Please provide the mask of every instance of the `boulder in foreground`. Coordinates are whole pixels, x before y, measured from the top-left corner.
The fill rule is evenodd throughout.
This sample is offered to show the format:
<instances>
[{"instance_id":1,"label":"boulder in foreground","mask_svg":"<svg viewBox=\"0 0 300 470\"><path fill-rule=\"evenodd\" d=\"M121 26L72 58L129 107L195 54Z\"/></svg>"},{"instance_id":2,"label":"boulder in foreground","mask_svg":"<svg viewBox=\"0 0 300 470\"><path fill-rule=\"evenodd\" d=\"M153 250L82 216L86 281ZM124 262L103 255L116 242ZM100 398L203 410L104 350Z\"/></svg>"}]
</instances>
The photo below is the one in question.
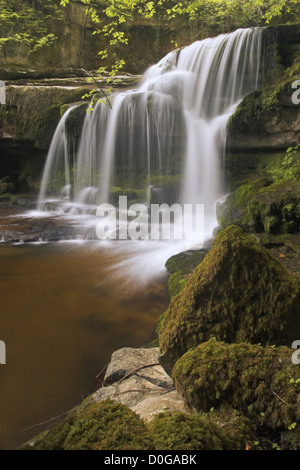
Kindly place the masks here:
<instances>
[{"instance_id":1,"label":"boulder in foreground","mask_svg":"<svg viewBox=\"0 0 300 470\"><path fill-rule=\"evenodd\" d=\"M184 353L213 337L220 341L231 343L245 342L266 344L289 345L295 338L295 331L299 331L300 322L299 307L300 296L299 279L289 274L252 236L246 235L239 227L231 226L218 234L211 250L189 278L183 290L173 298L158 328L161 353L161 363L170 375L174 364Z\"/></svg>"}]
</instances>

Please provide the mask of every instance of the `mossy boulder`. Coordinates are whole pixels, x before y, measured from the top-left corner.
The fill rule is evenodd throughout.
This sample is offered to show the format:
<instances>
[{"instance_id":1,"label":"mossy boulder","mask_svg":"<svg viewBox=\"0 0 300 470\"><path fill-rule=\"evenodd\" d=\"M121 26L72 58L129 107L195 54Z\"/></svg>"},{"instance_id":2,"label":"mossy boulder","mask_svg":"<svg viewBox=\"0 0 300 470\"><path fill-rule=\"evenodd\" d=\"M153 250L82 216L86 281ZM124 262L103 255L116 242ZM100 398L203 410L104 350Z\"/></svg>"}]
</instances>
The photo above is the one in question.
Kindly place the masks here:
<instances>
[{"instance_id":1,"label":"mossy boulder","mask_svg":"<svg viewBox=\"0 0 300 470\"><path fill-rule=\"evenodd\" d=\"M190 349L213 337L230 343L247 341L252 343L275 344L289 344L294 337L294 332L299 324L299 307L300 291L299 280L291 275L252 236L246 235L239 227L231 226L218 234L211 250L189 278L183 290L171 300L169 307L160 322L158 330L161 352L161 362L169 374L175 362Z\"/></svg>"},{"instance_id":2,"label":"mossy boulder","mask_svg":"<svg viewBox=\"0 0 300 470\"><path fill-rule=\"evenodd\" d=\"M155 417L148 425L155 444L155 450L244 450L247 444L253 440L253 426L250 425L250 421L243 417L239 416L237 412L231 411L213 412L205 414L189 414L177 412L160 414Z\"/></svg>"},{"instance_id":3,"label":"mossy boulder","mask_svg":"<svg viewBox=\"0 0 300 470\"><path fill-rule=\"evenodd\" d=\"M229 140L228 142L231 149L238 150L252 151L256 149L276 150L287 148L288 146L300 144L299 121L299 105L292 102L293 84L300 72L300 63L299 54L294 59L293 64L289 63L284 66L281 63L279 70L274 71L274 66L268 70L272 70L272 79L268 80L269 84L262 89L253 92L245 97L239 105L235 113L230 119L228 124Z\"/></svg>"},{"instance_id":4,"label":"mossy boulder","mask_svg":"<svg viewBox=\"0 0 300 470\"><path fill-rule=\"evenodd\" d=\"M144 423L138 415L125 406L109 400L98 403L83 403L81 406L74 410L62 421L48 430L42 433L30 442L25 444L20 448L23 450L148 450L153 449L153 445L151 436Z\"/></svg>"},{"instance_id":5,"label":"mossy boulder","mask_svg":"<svg viewBox=\"0 0 300 470\"><path fill-rule=\"evenodd\" d=\"M208 251L208 250L204 249L199 250L190 250L180 253L169 258L165 264L166 269L168 270L170 274L174 274L176 271L183 270L187 270L191 272L202 262L204 258Z\"/></svg>"},{"instance_id":6,"label":"mossy boulder","mask_svg":"<svg viewBox=\"0 0 300 470\"><path fill-rule=\"evenodd\" d=\"M177 295L184 287L190 275L186 270L180 270L175 272L175 273L171 275L168 281L168 287L169 297L171 298Z\"/></svg>"},{"instance_id":7,"label":"mossy boulder","mask_svg":"<svg viewBox=\"0 0 300 470\"><path fill-rule=\"evenodd\" d=\"M244 180L236 189L233 193L228 196L224 201L217 203L217 219L220 227L223 229L233 224L243 227L244 231L247 227L247 220L249 225L249 218L246 220L247 210L247 204L256 193L259 190L270 185L271 183L270 179L263 177L261 178ZM249 228L253 228L254 222Z\"/></svg>"},{"instance_id":8,"label":"mossy boulder","mask_svg":"<svg viewBox=\"0 0 300 470\"><path fill-rule=\"evenodd\" d=\"M251 198L247 205L247 214L246 219L250 220L250 224L261 231L263 230L268 233L295 233L299 232L300 226L300 183L296 182L286 182L282 181L261 189Z\"/></svg>"},{"instance_id":9,"label":"mossy boulder","mask_svg":"<svg viewBox=\"0 0 300 470\"><path fill-rule=\"evenodd\" d=\"M194 270L203 260L208 251L207 249L203 249L199 250L190 250L178 254L173 256L167 260L165 266L171 275L168 282L168 289L170 298L171 298L178 294L184 287L189 277Z\"/></svg>"},{"instance_id":10,"label":"mossy boulder","mask_svg":"<svg viewBox=\"0 0 300 470\"><path fill-rule=\"evenodd\" d=\"M175 365L172 375L177 388L183 395L189 405L200 411L207 411L212 407L220 406L220 404L232 407L244 413L260 426L264 425L273 429L288 428L300 418L300 367L292 363L292 349L285 347L264 347L258 344L252 345L247 343L231 344L220 342L214 338L187 352Z\"/></svg>"},{"instance_id":11,"label":"mossy boulder","mask_svg":"<svg viewBox=\"0 0 300 470\"><path fill-rule=\"evenodd\" d=\"M218 222L221 228L225 228L233 223L240 226L245 230L251 232L282 233L295 233L299 232L300 226L300 183L293 181L282 181L271 184L267 179L260 178L256 180L247 182L238 187L236 191L228 197L224 203L217 206L217 214Z\"/></svg>"}]
</instances>

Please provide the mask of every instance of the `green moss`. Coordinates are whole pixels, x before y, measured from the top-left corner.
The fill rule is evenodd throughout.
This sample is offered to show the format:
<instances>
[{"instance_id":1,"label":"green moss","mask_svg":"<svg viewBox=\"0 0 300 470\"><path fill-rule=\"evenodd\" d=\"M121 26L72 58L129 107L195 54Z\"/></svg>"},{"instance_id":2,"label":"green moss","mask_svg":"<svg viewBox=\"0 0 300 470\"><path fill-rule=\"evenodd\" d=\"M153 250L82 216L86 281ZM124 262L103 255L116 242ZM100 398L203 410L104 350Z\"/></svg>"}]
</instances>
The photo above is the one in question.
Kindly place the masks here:
<instances>
[{"instance_id":1,"label":"green moss","mask_svg":"<svg viewBox=\"0 0 300 470\"><path fill-rule=\"evenodd\" d=\"M300 369L291 360L292 350L285 347L269 347L265 348L260 345L251 345L246 343L230 344L218 342L213 338L207 342L188 352L176 363L172 375L177 388L184 396L188 404L199 410L208 410L221 404L232 407L244 413L260 426L265 426L275 429L287 428L300 418L300 403L298 398L300 390Z\"/></svg>"},{"instance_id":2,"label":"green moss","mask_svg":"<svg viewBox=\"0 0 300 470\"><path fill-rule=\"evenodd\" d=\"M300 289L298 280L286 272L280 263L272 257L252 236L248 236L235 226L230 226L218 235L211 250L189 278L183 290L172 300L159 326L159 337L162 356L161 360L163 365L170 374L173 365L185 352L212 337L229 342L237 342L248 341L254 343L260 342L266 344L287 344L294 335L295 325L299 323L299 309Z\"/></svg>"},{"instance_id":3,"label":"green moss","mask_svg":"<svg viewBox=\"0 0 300 470\"><path fill-rule=\"evenodd\" d=\"M293 82L300 73L300 59L297 57L291 66L282 71L276 78L272 77L273 83L260 90L258 90L246 96L239 105L235 114L229 119L228 126L229 132L233 134L253 133L260 130L261 124L270 120L270 116L277 113L280 117L282 102L285 95L291 95L292 85Z\"/></svg>"},{"instance_id":4,"label":"green moss","mask_svg":"<svg viewBox=\"0 0 300 470\"><path fill-rule=\"evenodd\" d=\"M60 423L38 436L32 441L22 446L21 450L149 450L154 448L150 434L142 420L133 412L125 406L109 400L98 403L86 401L81 406L74 410Z\"/></svg>"},{"instance_id":5,"label":"green moss","mask_svg":"<svg viewBox=\"0 0 300 470\"><path fill-rule=\"evenodd\" d=\"M184 287L186 283L190 273L185 270L180 270L171 275L168 281L168 290L170 298L171 298L177 295Z\"/></svg>"},{"instance_id":6,"label":"green moss","mask_svg":"<svg viewBox=\"0 0 300 470\"><path fill-rule=\"evenodd\" d=\"M160 414L153 419L149 424L149 428L157 450L244 450L248 441L249 443L253 438L251 427L248 420L239 416L238 414L232 411L221 412L223 413L196 414L192 415L178 412Z\"/></svg>"},{"instance_id":7,"label":"green moss","mask_svg":"<svg viewBox=\"0 0 300 470\"><path fill-rule=\"evenodd\" d=\"M144 186L143 189L135 188L128 188L112 186L110 190L110 201L113 205L118 206L119 202L119 197L122 196L126 196L129 204L131 205L136 203L140 203L146 199L146 191Z\"/></svg>"},{"instance_id":8,"label":"green moss","mask_svg":"<svg viewBox=\"0 0 300 470\"><path fill-rule=\"evenodd\" d=\"M60 112L61 118L69 108L71 106L68 104L64 104L63 105L62 104L60 108Z\"/></svg>"},{"instance_id":9,"label":"green moss","mask_svg":"<svg viewBox=\"0 0 300 470\"><path fill-rule=\"evenodd\" d=\"M300 183L294 182L283 182L275 183L265 188L261 188L248 202L246 210L246 214L244 220L244 225L255 228L259 231L263 230L269 233L295 233L299 231L300 225Z\"/></svg>"},{"instance_id":10,"label":"green moss","mask_svg":"<svg viewBox=\"0 0 300 470\"><path fill-rule=\"evenodd\" d=\"M242 227L245 231L252 232L259 232L264 231L268 233L295 233L299 231L300 225L300 184L298 181L288 180L279 181L272 184L268 178L260 178L258 179L246 182L238 187L234 193L228 196L225 202L217 205L217 214L218 222L221 228L225 228L233 223ZM290 166L288 174L295 175L293 170Z\"/></svg>"},{"instance_id":11,"label":"green moss","mask_svg":"<svg viewBox=\"0 0 300 470\"><path fill-rule=\"evenodd\" d=\"M262 233L260 234L256 234L256 236L259 240L261 244L267 247L273 247L275 246L280 247L284 247L288 252L293 254L298 260L300 253L300 233L296 234L270 234Z\"/></svg>"},{"instance_id":12,"label":"green moss","mask_svg":"<svg viewBox=\"0 0 300 470\"><path fill-rule=\"evenodd\" d=\"M284 157L281 161L277 162L277 164L272 166L269 171L273 178L275 182L287 181L300 182L300 145L288 148Z\"/></svg>"},{"instance_id":13,"label":"green moss","mask_svg":"<svg viewBox=\"0 0 300 470\"><path fill-rule=\"evenodd\" d=\"M298 423L293 423L290 427L290 429L286 431L281 434L281 449L284 450L300 450L300 428L299 421L298 419Z\"/></svg>"},{"instance_id":14,"label":"green moss","mask_svg":"<svg viewBox=\"0 0 300 470\"><path fill-rule=\"evenodd\" d=\"M266 178L260 178L253 180L245 180L235 191L235 192L229 195L224 202L217 204L217 217L219 226L223 229L232 224L240 226L247 230L249 223L250 225L249 230L256 231L253 222L245 217L247 213L247 204L256 193L262 188L270 184L270 180Z\"/></svg>"},{"instance_id":15,"label":"green moss","mask_svg":"<svg viewBox=\"0 0 300 470\"><path fill-rule=\"evenodd\" d=\"M168 259L165 265L166 269L170 272L171 275L168 281L168 289L170 298L176 296L184 287L189 277L194 270L203 260L208 251L207 249L203 249L195 251L188 251L177 254Z\"/></svg>"},{"instance_id":16,"label":"green moss","mask_svg":"<svg viewBox=\"0 0 300 470\"><path fill-rule=\"evenodd\" d=\"M194 251L188 251L177 254L168 259L165 265L166 269L168 270L170 274L174 274L177 271L182 270L186 270L192 272L203 260L208 251L208 250L204 249Z\"/></svg>"}]
</instances>

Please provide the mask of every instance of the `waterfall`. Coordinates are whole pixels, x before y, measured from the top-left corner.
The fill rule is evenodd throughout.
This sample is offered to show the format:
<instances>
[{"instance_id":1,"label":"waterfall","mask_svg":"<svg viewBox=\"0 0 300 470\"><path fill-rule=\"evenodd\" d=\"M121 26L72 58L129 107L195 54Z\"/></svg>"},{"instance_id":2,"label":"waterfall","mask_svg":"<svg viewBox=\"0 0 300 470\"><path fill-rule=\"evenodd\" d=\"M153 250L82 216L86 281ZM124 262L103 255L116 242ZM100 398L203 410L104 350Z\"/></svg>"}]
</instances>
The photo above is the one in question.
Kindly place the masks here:
<instances>
[{"instance_id":1,"label":"waterfall","mask_svg":"<svg viewBox=\"0 0 300 470\"><path fill-rule=\"evenodd\" d=\"M105 101L100 101L86 113L78 148L74 151L75 145L70 144L70 136L65 130L65 125L74 108L70 109L63 117L56 130L49 152L44 172L39 199L39 208L44 207L50 197L60 201L63 210L74 210L78 214L94 210L101 203L117 203L118 195L126 195L130 201L147 203L158 203L205 204L205 232L211 233L216 224L216 202L224 193L222 172L226 143L226 129L229 117L233 114L242 98L260 86L261 76L261 29L255 28L238 30L229 34L198 41L187 47L170 53L157 64L149 68L137 89L115 94Z\"/></svg>"}]
</instances>

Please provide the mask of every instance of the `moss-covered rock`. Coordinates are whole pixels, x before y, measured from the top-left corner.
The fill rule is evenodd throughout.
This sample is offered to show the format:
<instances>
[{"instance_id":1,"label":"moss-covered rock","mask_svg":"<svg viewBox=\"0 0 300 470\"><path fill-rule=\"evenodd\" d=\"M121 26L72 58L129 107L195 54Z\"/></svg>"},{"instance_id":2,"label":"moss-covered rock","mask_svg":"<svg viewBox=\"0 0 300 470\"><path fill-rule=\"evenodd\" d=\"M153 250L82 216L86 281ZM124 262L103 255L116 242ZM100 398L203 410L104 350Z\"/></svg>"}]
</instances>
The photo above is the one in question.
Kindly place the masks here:
<instances>
[{"instance_id":1,"label":"moss-covered rock","mask_svg":"<svg viewBox=\"0 0 300 470\"><path fill-rule=\"evenodd\" d=\"M211 250L189 278L183 290L171 300L169 307L161 320L158 330L162 355L161 360L168 373L172 370L173 364L187 351L212 337L229 342L237 342L248 341L253 343L274 344L289 344L299 323L299 280L290 275L252 236L247 235L235 226L230 226L218 235Z\"/></svg>"},{"instance_id":2,"label":"moss-covered rock","mask_svg":"<svg viewBox=\"0 0 300 470\"><path fill-rule=\"evenodd\" d=\"M178 254L173 256L167 260L165 266L171 275L168 282L168 289L170 298L171 298L178 294L184 287L190 275L194 270L203 260L208 251L207 249L195 250L197 251L190 250Z\"/></svg>"},{"instance_id":3,"label":"moss-covered rock","mask_svg":"<svg viewBox=\"0 0 300 470\"><path fill-rule=\"evenodd\" d=\"M299 52L294 59L293 63L281 64L275 72L274 69L278 63L276 59L272 67L266 68L273 73L268 83L263 89L255 91L244 98L238 107L235 114L231 117L228 124L229 138L229 145L231 149L243 149L247 151L258 149L282 149L300 144L299 121L299 105L292 102L293 87L293 83L298 77L300 70Z\"/></svg>"},{"instance_id":4,"label":"moss-covered rock","mask_svg":"<svg viewBox=\"0 0 300 470\"><path fill-rule=\"evenodd\" d=\"M175 273L171 275L168 281L168 290L170 298L171 298L177 295L184 287L190 274L184 270L180 270L175 272Z\"/></svg>"},{"instance_id":5,"label":"moss-covered rock","mask_svg":"<svg viewBox=\"0 0 300 470\"><path fill-rule=\"evenodd\" d=\"M193 251L191 250L180 253L169 258L166 263L165 266L171 275L172 274L180 270L189 270L191 273L203 260L208 251L208 250L204 249L200 249L202 250L197 250Z\"/></svg>"},{"instance_id":6,"label":"moss-covered rock","mask_svg":"<svg viewBox=\"0 0 300 470\"><path fill-rule=\"evenodd\" d=\"M227 197L225 201L217 203L217 219L220 227L223 229L233 224L243 227L244 230L253 229L252 231L256 231L253 226L255 222L249 223L250 217L247 218L247 204L259 189L269 186L271 184L270 179L264 178L258 178L256 179L251 179L243 181L232 194ZM247 221L250 226L247 226Z\"/></svg>"},{"instance_id":7,"label":"moss-covered rock","mask_svg":"<svg viewBox=\"0 0 300 470\"><path fill-rule=\"evenodd\" d=\"M260 178L256 180L247 182L238 187L236 191L228 197L224 203L217 206L217 214L218 222L221 228L225 228L233 223L240 226L245 230L251 232L282 233L295 233L299 232L300 226L300 183L293 181L282 181L271 184L267 179Z\"/></svg>"},{"instance_id":8,"label":"moss-covered rock","mask_svg":"<svg viewBox=\"0 0 300 470\"><path fill-rule=\"evenodd\" d=\"M135 413L125 406L109 400L98 403L84 403L79 407L71 412L63 421L42 433L30 442L21 447L22 450L148 450L153 449L153 445L151 436L144 423Z\"/></svg>"},{"instance_id":9,"label":"moss-covered rock","mask_svg":"<svg viewBox=\"0 0 300 470\"><path fill-rule=\"evenodd\" d=\"M294 182L286 182L282 181L261 189L248 201L245 221L250 227L253 226L258 231L263 230L268 233L295 233L299 232L300 226L300 183Z\"/></svg>"},{"instance_id":10,"label":"moss-covered rock","mask_svg":"<svg viewBox=\"0 0 300 470\"><path fill-rule=\"evenodd\" d=\"M253 431L251 426L249 420L240 416L235 411L223 411L218 413L198 414L191 415L177 412L160 414L153 419L149 424L149 428L157 450L244 450L247 444L253 440Z\"/></svg>"},{"instance_id":11,"label":"moss-covered rock","mask_svg":"<svg viewBox=\"0 0 300 470\"><path fill-rule=\"evenodd\" d=\"M280 448L283 450L300 450L300 428L299 421L298 419L298 423L294 423L288 428L290 429L286 431L281 434L281 439Z\"/></svg>"},{"instance_id":12,"label":"moss-covered rock","mask_svg":"<svg viewBox=\"0 0 300 470\"><path fill-rule=\"evenodd\" d=\"M223 342L218 342L213 338L207 342L188 352L174 365L173 376L177 389L181 392L189 405L199 410L205 410L222 405L230 406L244 413L260 426L266 426L273 429L288 428L300 418L300 368L292 363L292 350L286 347L265 347L243 343L230 345Z\"/></svg>"}]
</instances>

